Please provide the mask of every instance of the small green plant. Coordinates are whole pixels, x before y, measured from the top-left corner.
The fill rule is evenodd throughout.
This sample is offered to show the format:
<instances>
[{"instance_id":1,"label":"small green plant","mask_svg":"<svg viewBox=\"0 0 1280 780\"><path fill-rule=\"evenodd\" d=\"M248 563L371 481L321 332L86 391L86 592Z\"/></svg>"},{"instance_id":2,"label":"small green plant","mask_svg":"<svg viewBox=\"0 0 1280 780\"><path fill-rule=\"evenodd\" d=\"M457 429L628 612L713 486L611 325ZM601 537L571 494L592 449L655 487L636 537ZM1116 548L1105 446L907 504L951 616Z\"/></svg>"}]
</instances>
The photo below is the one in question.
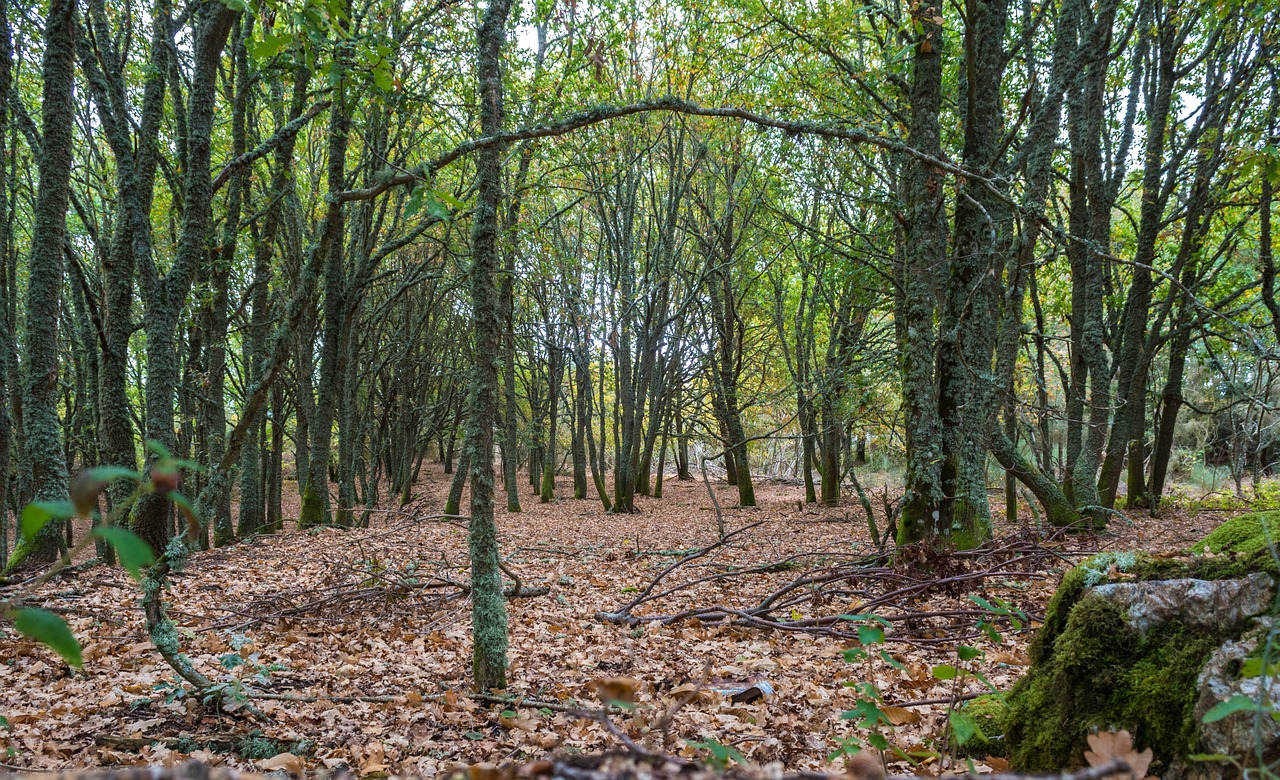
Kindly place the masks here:
<instances>
[{"instance_id":1,"label":"small green plant","mask_svg":"<svg viewBox=\"0 0 1280 780\"><path fill-rule=\"evenodd\" d=\"M747 761L737 749L730 745L725 745L714 739L709 739L702 741L691 741L687 744L692 747L707 750L710 754L706 759L706 763L712 768L719 771L726 771L731 764L746 765Z\"/></svg>"},{"instance_id":2,"label":"small green plant","mask_svg":"<svg viewBox=\"0 0 1280 780\"><path fill-rule=\"evenodd\" d=\"M873 668L877 657L899 670L906 668L883 648L873 649L885 642L885 628L892 625L879 615L841 615L844 620L857 623L858 646L846 650L843 655L845 662L863 665L862 680L844 683L846 687L853 688L859 695L852 708L842 713L841 718L849 721L855 726L869 731L865 739L853 736L837 738L837 748L826 757L828 761L855 755L869 748L878 751L883 764L885 751L890 751L909 762L914 760L890 744L886 731L892 733L894 726L889 714L882 708L883 697L879 689L871 680L877 679Z\"/></svg>"},{"instance_id":3,"label":"small green plant","mask_svg":"<svg viewBox=\"0 0 1280 780\"><path fill-rule=\"evenodd\" d=\"M157 456L148 477L129 469L114 467L100 467L84 470L72 482L69 501L46 501L29 503L21 512L21 538L5 565L5 572L14 569L35 549L37 536L52 521L64 522L76 517L89 518L96 508L100 494L110 483L119 480L132 480L137 486L127 499L119 503L108 516L59 560L21 591L0 604L0 614L11 621L18 633L46 645L73 667L83 668L83 659L80 644L65 620L50 611L21 605L31 592L69 565L76 555L91 543L101 541L113 548L121 563L136 582L142 583L144 569L155 561L154 553L148 544L135 534L117 524L137 499L145 494L154 492L167 495L194 524L194 513L188 501L175 490L180 469L199 469L198 464L174 458L164 446L156 442L147 442L147 450Z\"/></svg>"}]
</instances>

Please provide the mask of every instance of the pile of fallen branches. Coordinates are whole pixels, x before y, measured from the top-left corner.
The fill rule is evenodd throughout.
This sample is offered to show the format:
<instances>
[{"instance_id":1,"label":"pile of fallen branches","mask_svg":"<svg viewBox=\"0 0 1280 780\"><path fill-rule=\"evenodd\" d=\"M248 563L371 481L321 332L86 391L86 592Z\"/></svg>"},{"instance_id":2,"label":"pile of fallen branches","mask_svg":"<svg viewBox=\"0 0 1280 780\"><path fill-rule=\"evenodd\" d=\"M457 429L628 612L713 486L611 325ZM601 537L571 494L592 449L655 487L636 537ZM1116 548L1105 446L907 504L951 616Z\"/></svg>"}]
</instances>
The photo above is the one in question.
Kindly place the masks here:
<instances>
[{"instance_id":1,"label":"pile of fallen branches","mask_svg":"<svg viewBox=\"0 0 1280 780\"><path fill-rule=\"evenodd\" d=\"M873 616L894 625L889 640L918 643L946 643L977 634L978 620L1013 627L1040 618L1025 605L1012 604L1008 611L994 611L970 596L998 591L1019 592L1034 580L1054 577L1052 570L1071 566L1077 559L1096 553L1085 538L1058 537L1038 540L1024 535L997 539L970 551L947 551L925 545L904 546L885 552L834 554L830 551L798 552L769 563L743 568L715 564L720 553L748 541L757 523L727 534L716 543L686 555L662 570L629 601L613 611L597 613L597 619L633 625L652 623L670 625L686 621L751 628L811 633L853 639L858 636L850 616ZM776 572L794 569L801 573L780 584L775 582L764 597L751 604L709 603L678 609L662 609L670 600L687 600L710 585L721 586L761 578L776 578ZM749 590L744 588L724 588L726 592Z\"/></svg>"}]
</instances>

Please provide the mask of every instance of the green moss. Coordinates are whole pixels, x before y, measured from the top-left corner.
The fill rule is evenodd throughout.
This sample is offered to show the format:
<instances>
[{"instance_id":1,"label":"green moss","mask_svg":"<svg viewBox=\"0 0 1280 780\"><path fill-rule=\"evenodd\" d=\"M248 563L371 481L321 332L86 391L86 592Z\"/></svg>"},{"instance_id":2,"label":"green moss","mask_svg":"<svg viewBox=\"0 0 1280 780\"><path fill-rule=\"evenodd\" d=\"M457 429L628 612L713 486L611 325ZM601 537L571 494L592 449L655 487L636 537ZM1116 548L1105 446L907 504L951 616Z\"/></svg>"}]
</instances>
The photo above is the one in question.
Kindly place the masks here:
<instances>
[{"instance_id":1,"label":"green moss","mask_svg":"<svg viewBox=\"0 0 1280 780\"><path fill-rule=\"evenodd\" d=\"M237 746L237 751L243 758L254 760L271 758L286 751L286 746L274 740L261 737L244 738Z\"/></svg>"},{"instance_id":2,"label":"green moss","mask_svg":"<svg viewBox=\"0 0 1280 780\"><path fill-rule=\"evenodd\" d=\"M1044 622L1029 648L1033 666L1006 697L1008 710L1002 722L1006 751L1013 767L1020 771L1053 771L1081 766L1088 736L1093 730L1128 729L1140 749L1151 747L1155 754L1154 773L1160 773L1174 760L1194 751L1196 680L1210 653L1231 635L1187 629L1179 623L1169 623L1142 635L1129 628L1123 608L1110 601L1086 596L1088 585L1104 583L1119 568L1125 580L1201 579L1216 580L1241 577L1257 571L1277 572L1266 542L1263 523L1280 538L1280 512L1244 516L1227 522L1191 551L1200 553L1207 543L1214 556L1194 555L1188 558L1158 558L1140 553L1122 560L1096 555L1068 572L1047 608Z\"/></svg>"},{"instance_id":3,"label":"green moss","mask_svg":"<svg viewBox=\"0 0 1280 780\"><path fill-rule=\"evenodd\" d=\"M1205 551L1241 559L1246 570L1279 573L1268 539L1274 544L1280 546L1280 510L1242 515L1225 521L1189 551L1193 553L1201 553Z\"/></svg>"},{"instance_id":4,"label":"green moss","mask_svg":"<svg viewBox=\"0 0 1280 780\"><path fill-rule=\"evenodd\" d=\"M1137 655L1141 658L1126 672L1123 687L1130 692L1126 701L1115 703L1123 706L1118 722L1132 724L1137 738L1167 754L1163 760L1185 756L1195 751L1195 724L1193 710L1197 695L1196 679L1209 655L1219 644L1218 639L1184 629L1180 624L1171 624L1148 635L1139 647Z\"/></svg>"},{"instance_id":5,"label":"green moss","mask_svg":"<svg viewBox=\"0 0 1280 780\"><path fill-rule=\"evenodd\" d=\"M1155 768L1158 772L1193 749L1196 678L1209 654L1224 638L1186 629L1180 623L1171 623L1142 636L1128 627L1124 610L1112 601L1081 596L1078 570L1073 570L1055 598L1061 630L1051 635L1048 621L1036 639L1037 662L1009 693L1005 732L1011 764L1020 771L1044 771L1081 766L1088 734L1097 729L1129 729L1139 748L1151 747L1155 753ZM1062 609L1070 610L1063 622Z\"/></svg>"},{"instance_id":6,"label":"green moss","mask_svg":"<svg viewBox=\"0 0 1280 780\"><path fill-rule=\"evenodd\" d=\"M1067 572L1046 609L1044 623L1033 639L1030 649L1030 657L1033 663L1037 664L1042 662L1052 650L1053 644L1057 637L1065 628L1068 615L1079 599L1085 587L1085 573L1083 567L1078 566Z\"/></svg>"},{"instance_id":7,"label":"green moss","mask_svg":"<svg viewBox=\"0 0 1280 780\"><path fill-rule=\"evenodd\" d=\"M323 502L316 488L309 481L302 492L299 524L299 528L308 528L325 524L327 520Z\"/></svg>"},{"instance_id":8,"label":"green moss","mask_svg":"<svg viewBox=\"0 0 1280 780\"><path fill-rule=\"evenodd\" d=\"M964 753L973 756L1004 756L1007 748L1004 738L1004 723L1009 708L1002 696L989 695L977 698L966 704L962 709L963 713L974 718L981 731L963 746Z\"/></svg>"},{"instance_id":9,"label":"green moss","mask_svg":"<svg viewBox=\"0 0 1280 780\"><path fill-rule=\"evenodd\" d=\"M1268 554L1261 556L1240 556L1227 554L1210 557L1200 556L1178 559L1159 559L1144 555L1140 555L1132 573L1134 580L1157 580L1191 578L1211 581L1244 577L1258 571L1277 573L1273 562Z\"/></svg>"}]
</instances>

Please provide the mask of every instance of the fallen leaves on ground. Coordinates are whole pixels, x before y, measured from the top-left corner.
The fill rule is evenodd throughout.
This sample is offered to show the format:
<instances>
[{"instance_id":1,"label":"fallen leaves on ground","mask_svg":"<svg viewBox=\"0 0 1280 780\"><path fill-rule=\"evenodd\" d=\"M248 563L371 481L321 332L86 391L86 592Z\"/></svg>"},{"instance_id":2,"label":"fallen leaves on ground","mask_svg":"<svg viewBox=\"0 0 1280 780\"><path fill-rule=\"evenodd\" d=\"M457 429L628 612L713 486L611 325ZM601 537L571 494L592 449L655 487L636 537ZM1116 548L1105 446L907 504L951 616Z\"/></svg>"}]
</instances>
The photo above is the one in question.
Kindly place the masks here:
<instances>
[{"instance_id":1,"label":"fallen leaves on ground","mask_svg":"<svg viewBox=\"0 0 1280 780\"><path fill-rule=\"evenodd\" d=\"M511 636L509 694L526 699L495 706L469 698L470 641L465 528L424 518L442 507L449 479L435 471L419 486L412 505L370 513L368 528L292 530L197 554L166 595L186 653L200 669L232 691L250 690L273 697L252 702L269 720L219 711L197 700L155 653L144 631L137 587L122 570L97 567L48 582L35 601L65 617L84 645L85 672L74 672L44 647L2 629L0 676L0 760L5 766L41 769L201 760L247 770L345 767L362 774L435 775L461 766L603 752L620 745L604 724L567 712L609 701L613 723L646 749L703 756L690 742L721 743L760 765L839 771L827 758L857 727L839 716L859 699L856 683L874 682L887 703L893 743L909 750L943 738L948 702L985 690L975 678L937 680L931 669L958 663L953 635L972 628L972 618L929 617L910 627L918 641L885 645L893 654L849 664L842 655L858 642L827 636L686 621L629 625L600 621L595 615L623 606L684 553L717 540L715 512L701 483L666 480L662 500L640 498L638 515L606 515L595 500L567 500L545 504L526 494L523 513L498 512L502 552L525 586L548 586L549 596L509 601ZM765 565L768 570L727 583L715 579L679 590L652 607L672 612L713 604L749 606L825 560L874 551L858 510L803 506L800 487L766 482L757 488L758 507L724 509L729 528L762 525L685 569L692 578ZM1032 614L1041 612L1062 573L1058 568L982 583L978 593L931 593L910 606L920 612L948 612L972 595L997 596ZM1116 524L1099 545L1173 551L1208 529L1211 521L1169 516ZM974 641L985 654L963 665L1005 690L1024 670L1030 632L1005 628L998 642ZM699 683L705 680L768 681L773 693L742 704ZM835 613L857 611L861 599L855 582L805 603ZM720 506L731 507L736 489L719 485ZM1029 533L1030 514L1021 526L1001 527L999 533ZM770 566L804 552L796 564Z\"/></svg>"}]
</instances>

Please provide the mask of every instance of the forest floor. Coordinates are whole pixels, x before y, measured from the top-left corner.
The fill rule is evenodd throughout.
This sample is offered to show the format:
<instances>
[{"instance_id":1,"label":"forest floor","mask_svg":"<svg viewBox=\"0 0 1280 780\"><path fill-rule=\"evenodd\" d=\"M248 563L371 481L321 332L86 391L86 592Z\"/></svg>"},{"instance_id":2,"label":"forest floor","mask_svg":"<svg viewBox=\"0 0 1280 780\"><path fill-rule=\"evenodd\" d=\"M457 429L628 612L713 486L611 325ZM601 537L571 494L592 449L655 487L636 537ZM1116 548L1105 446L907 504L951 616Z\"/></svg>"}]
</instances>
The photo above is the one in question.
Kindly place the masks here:
<instances>
[{"instance_id":1,"label":"forest floor","mask_svg":"<svg viewBox=\"0 0 1280 780\"><path fill-rule=\"evenodd\" d=\"M797 631L698 621L616 623L597 614L618 611L684 555L718 542L716 513L701 482L666 481L663 499L638 499L638 515L606 515L594 499L540 504L522 479L523 513L497 512L502 551L525 588L546 587L547 595L510 600L510 693L531 701L495 706L469 698L470 631L464 524L427 518L441 508L449 479L437 470L424 477L410 506L373 513L369 528L293 530L194 555L168 595L185 650L199 667L234 695L247 691L264 718L205 706L177 684L144 633L138 586L120 569L93 567L53 579L34 601L65 616L84 646L85 670L74 672L42 646L0 628L0 768L46 769L181 761L189 757L249 769L349 768L360 776L430 775L475 762L515 762L555 752L594 753L621 747L616 729L651 750L692 758L707 755L707 744L731 746L753 763L840 772L827 758L854 729L840 715L855 705L861 681L877 686L897 725L884 729L890 742L906 751L942 741L950 702L985 690L974 671L1005 691L1022 672L1031 632L1001 620L998 642L973 628L982 615L969 596L1000 597L1035 620L1042 612L1066 566L1102 548L1177 551L1205 534L1224 517L1222 513L1137 515L1104 533L1044 543L1029 516L997 526L998 545L949 571L951 587L911 588L939 577L919 570L935 563L918 558L867 569L867 576L795 583L790 606L769 619L800 622ZM650 595L682 583L705 580L636 606L635 616L667 615L707 606L740 617L769 594L801 577L816 580L873 552L863 512L854 499L839 508L804 507L801 487L763 482L755 509L734 508L736 489L715 484L728 531L748 528L705 555L678 565ZM881 657L847 662L857 628L832 616L857 613L880 596L902 592L900 603L881 603L874 612L895 617ZM738 703L712 689L750 686L764 680L774 692L751 703ZM933 667L944 663L970 670L955 680L935 680ZM602 698L634 698L634 705L599 715ZM961 643L982 649L983 656L960 664L956 652ZM976 761L978 771L1004 769L999 758ZM571 479L560 479L560 494L571 493ZM595 708L595 720L571 712Z\"/></svg>"}]
</instances>

